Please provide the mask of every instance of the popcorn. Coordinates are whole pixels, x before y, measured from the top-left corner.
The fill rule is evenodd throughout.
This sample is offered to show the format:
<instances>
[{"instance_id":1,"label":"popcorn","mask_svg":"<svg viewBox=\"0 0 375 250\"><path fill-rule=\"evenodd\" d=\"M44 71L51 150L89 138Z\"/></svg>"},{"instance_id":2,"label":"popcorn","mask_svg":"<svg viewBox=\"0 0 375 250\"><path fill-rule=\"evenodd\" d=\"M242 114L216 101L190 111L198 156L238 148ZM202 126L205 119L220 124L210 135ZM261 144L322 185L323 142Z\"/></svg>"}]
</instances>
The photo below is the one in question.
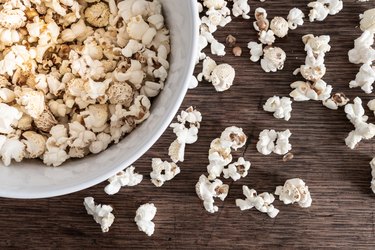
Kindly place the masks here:
<instances>
[{"instance_id":1,"label":"popcorn","mask_svg":"<svg viewBox=\"0 0 375 250\"><path fill-rule=\"evenodd\" d=\"M271 20L270 27L270 28L274 33L277 37L282 38L286 36L288 34L289 26L288 22L282 17L275 17Z\"/></svg>"},{"instance_id":2,"label":"popcorn","mask_svg":"<svg viewBox=\"0 0 375 250\"><path fill-rule=\"evenodd\" d=\"M93 216L93 217L96 222L97 223L101 225L101 228L103 233L108 232L111 225L113 224L115 217L112 213L113 209L111 206L107 205L103 205L99 204L100 205L95 205L94 198L92 197L86 197L84 200L84 205L88 214Z\"/></svg>"},{"instance_id":3,"label":"popcorn","mask_svg":"<svg viewBox=\"0 0 375 250\"><path fill-rule=\"evenodd\" d=\"M208 179L212 180L220 176L225 166L229 164L232 160L231 150L230 147L226 147L227 143L224 143L224 147L220 139L221 138L217 138L212 141L210 146L208 158L209 160L209 164L207 167L207 171L209 174Z\"/></svg>"},{"instance_id":4,"label":"popcorn","mask_svg":"<svg viewBox=\"0 0 375 250\"><path fill-rule=\"evenodd\" d=\"M371 100L370 100L367 105L370 110L374 112L374 116L375 114L375 99Z\"/></svg>"},{"instance_id":5,"label":"popcorn","mask_svg":"<svg viewBox=\"0 0 375 250\"><path fill-rule=\"evenodd\" d=\"M25 149L26 153L25 157L28 158L37 158L42 155L45 152L46 148L46 139L44 136L33 131L27 131L22 134L23 139L21 141L26 147Z\"/></svg>"},{"instance_id":6,"label":"popcorn","mask_svg":"<svg viewBox=\"0 0 375 250\"><path fill-rule=\"evenodd\" d=\"M297 28L297 26L299 26L303 25L304 21L303 19L305 16L303 12L299 9L298 8L294 8L290 10L288 16L287 15L288 25L289 29L293 30Z\"/></svg>"},{"instance_id":7,"label":"popcorn","mask_svg":"<svg viewBox=\"0 0 375 250\"><path fill-rule=\"evenodd\" d=\"M280 201L283 201L285 205L286 204L292 204L296 202L302 207L305 208L310 207L312 202L311 196L307 186L306 185L304 181L298 178L293 178L295 179L290 179L285 182L284 186L280 186L276 187L275 194L279 196Z\"/></svg>"},{"instance_id":8,"label":"popcorn","mask_svg":"<svg viewBox=\"0 0 375 250\"><path fill-rule=\"evenodd\" d=\"M250 60L254 62L255 62L259 61L261 56L263 56L263 47L262 43L259 43L259 44L255 42L250 42L248 43L248 47L250 50L250 56L251 54Z\"/></svg>"},{"instance_id":9,"label":"popcorn","mask_svg":"<svg viewBox=\"0 0 375 250\"><path fill-rule=\"evenodd\" d=\"M148 236L150 236L154 233L155 225L152 221L156 215L157 209L153 203L147 203L142 205L137 209L135 218L134 219L138 227L139 231L145 232Z\"/></svg>"},{"instance_id":10,"label":"popcorn","mask_svg":"<svg viewBox=\"0 0 375 250\"><path fill-rule=\"evenodd\" d=\"M259 33L259 41L264 44L268 45L272 45L275 41L275 35L273 31L272 30L264 31L266 30L261 30Z\"/></svg>"},{"instance_id":11,"label":"popcorn","mask_svg":"<svg viewBox=\"0 0 375 250\"><path fill-rule=\"evenodd\" d=\"M241 15L243 19L248 19L251 17L247 14L250 12L250 7L247 0L233 0L233 5L232 12L235 17L237 17Z\"/></svg>"},{"instance_id":12,"label":"popcorn","mask_svg":"<svg viewBox=\"0 0 375 250\"><path fill-rule=\"evenodd\" d=\"M91 25L95 27L106 27L109 23L109 19L110 13L109 8L107 4L103 2L99 2L85 9L84 16L86 21Z\"/></svg>"},{"instance_id":13,"label":"popcorn","mask_svg":"<svg viewBox=\"0 0 375 250\"><path fill-rule=\"evenodd\" d=\"M160 158L153 158L152 161L152 172L150 173L151 181L155 186L160 187L166 182L164 181L168 181L172 179L178 174L180 173L180 169L174 162L170 163L166 161L163 162Z\"/></svg>"},{"instance_id":14,"label":"popcorn","mask_svg":"<svg viewBox=\"0 0 375 250\"><path fill-rule=\"evenodd\" d=\"M268 112L274 112L273 116L278 119L285 119L287 122L291 117L292 105L292 101L287 97L283 97L281 98L277 96L274 96L269 98L263 106L263 109Z\"/></svg>"},{"instance_id":15,"label":"popcorn","mask_svg":"<svg viewBox=\"0 0 375 250\"><path fill-rule=\"evenodd\" d=\"M109 184L105 187L104 191L109 195L113 195L119 192L120 188L126 186L133 186L137 185L142 181L143 177L141 174L135 173L134 174L135 167L131 166L125 169L125 171L121 171L114 176L108 179Z\"/></svg>"},{"instance_id":16,"label":"popcorn","mask_svg":"<svg viewBox=\"0 0 375 250\"><path fill-rule=\"evenodd\" d=\"M372 139L375 135L375 125L371 123L367 123L368 116L364 115L365 112L362 106L362 100L358 97L356 97L353 104L347 104L345 107L345 112L347 115L347 117L355 127L355 130L351 131L348 136L345 140L346 144L349 148L354 149L361 140L366 139Z\"/></svg>"},{"instance_id":17,"label":"popcorn","mask_svg":"<svg viewBox=\"0 0 375 250\"><path fill-rule=\"evenodd\" d=\"M349 98L346 97L344 93L335 93L335 94L331 96L332 97L328 99L324 101L323 100L323 105L330 109L335 110L339 109L337 108L343 106L344 106L349 102Z\"/></svg>"},{"instance_id":18,"label":"popcorn","mask_svg":"<svg viewBox=\"0 0 375 250\"><path fill-rule=\"evenodd\" d=\"M13 130L12 125L22 118L22 113L17 109L13 107L3 103L0 103L0 113L2 114L0 117L0 133L7 134L11 133L14 129Z\"/></svg>"},{"instance_id":19,"label":"popcorn","mask_svg":"<svg viewBox=\"0 0 375 250\"><path fill-rule=\"evenodd\" d=\"M356 76L356 79L351 81L349 84L350 89L351 88L360 87L364 92L368 94L372 93L373 88L372 84L375 82L375 65L373 66L367 63L366 63L361 66L361 67L359 71Z\"/></svg>"},{"instance_id":20,"label":"popcorn","mask_svg":"<svg viewBox=\"0 0 375 250\"><path fill-rule=\"evenodd\" d=\"M230 126L232 127L227 127L222 133L220 138L220 142L223 148L227 148L231 147L232 149L236 150L239 148L241 148L246 144L247 138L246 134L243 132L242 128L234 127L236 126Z\"/></svg>"},{"instance_id":21,"label":"popcorn","mask_svg":"<svg viewBox=\"0 0 375 250\"><path fill-rule=\"evenodd\" d=\"M275 72L278 70L282 70L284 66L284 63L286 59L286 55L285 53L281 48L277 47L267 47L262 51L264 52L263 59L261 59L261 65L262 69L266 72Z\"/></svg>"},{"instance_id":22,"label":"popcorn","mask_svg":"<svg viewBox=\"0 0 375 250\"><path fill-rule=\"evenodd\" d=\"M15 138L7 138L3 135L0 135L0 155L4 165L9 166L11 162L11 160L15 160L17 162L21 162L22 160L25 156L25 146L22 142Z\"/></svg>"},{"instance_id":23,"label":"popcorn","mask_svg":"<svg viewBox=\"0 0 375 250\"><path fill-rule=\"evenodd\" d=\"M355 39L354 44L354 48L352 49L348 52L349 60L351 63L358 64L371 64L375 59L375 49L371 48L374 43L374 34L369 32L370 31L365 30L359 38Z\"/></svg>"},{"instance_id":24,"label":"popcorn","mask_svg":"<svg viewBox=\"0 0 375 250\"><path fill-rule=\"evenodd\" d=\"M197 195L203 202L204 208L210 213L214 213L218 211L218 207L214 205L214 198L218 197L219 198L223 201L226 197L228 193L229 189L228 185L224 184L218 179L211 181L204 175L201 175L195 187Z\"/></svg>"},{"instance_id":25,"label":"popcorn","mask_svg":"<svg viewBox=\"0 0 375 250\"><path fill-rule=\"evenodd\" d=\"M241 157L237 160L238 161L228 165L228 167L223 169L224 178L226 179L231 178L234 180L232 181L236 181L242 177L246 177L250 168L251 164L249 161L244 161L246 160L242 157Z\"/></svg>"},{"instance_id":26,"label":"popcorn","mask_svg":"<svg viewBox=\"0 0 375 250\"><path fill-rule=\"evenodd\" d=\"M361 22L360 20L360 27L362 31L366 31L366 30L373 34L375 33L375 8L371 8L373 9L366 10L362 15L360 15Z\"/></svg>"},{"instance_id":27,"label":"popcorn","mask_svg":"<svg viewBox=\"0 0 375 250\"><path fill-rule=\"evenodd\" d=\"M263 213L267 213L268 217L274 218L278 215L279 211L279 210L272 205L275 199L273 195L266 192L262 193L258 195L256 191L254 189L250 189L246 186L244 184L243 189L243 194L244 194L246 198L245 200L241 199L236 199L236 206L238 206L242 211L245 210L251 209L254 207L259 211Z\"/></svg>"},{"instance_id":28,"label":"popcorn","mask_svg":"<svg viewBox=\"0 0 375 250\"><path fill-rule=\"evenodd\" d=\"M263 130L259 135L259 139L256 146L259 153L263 154L264 155L268 155L272 153L272 152L280 155L284 155L290 151L292 147L290 143L289 142L289 137L291 136L291 132L288 130L286 130L282 132L277 132L274 130Z\"/></svg>"},{"instance_id":29,"label":"popcorn","mask_svg":"<svg viewBox=\"0 0 375 250\"><path fill-rule=\"evenodd\" d=\"M310 22L319 21L323 21L329 15L334 15L338 13L342 10L343 6L343 1L339 0L316 0L318 1L310 2L307 6L311 8L309 15Z\"/></svg>"},{"instance_id":30,"label":"popcorn","mask_svg":"<svg viewBox=\"0 0 375 250\"><path fill-rule=\"evenodd\" d=\"M372 180L371 183L371 188L374 193L375 193L375 159L374 157L370 163L371 169Z\"/></svg>"},{"instance_id":31,"label":"popcorn","mask_svg":"<svg viewBox=\"0 0 375 250\"><path fill-rule=\"evenodd\" d=\"M272 153L275 148L275 144L274 143L277 137L277 132L274 130L263 130L259 135L259 140L257 143L256 147L258 151L259 152L264 155L268 155Z\"/></svg>"}]
</instances>

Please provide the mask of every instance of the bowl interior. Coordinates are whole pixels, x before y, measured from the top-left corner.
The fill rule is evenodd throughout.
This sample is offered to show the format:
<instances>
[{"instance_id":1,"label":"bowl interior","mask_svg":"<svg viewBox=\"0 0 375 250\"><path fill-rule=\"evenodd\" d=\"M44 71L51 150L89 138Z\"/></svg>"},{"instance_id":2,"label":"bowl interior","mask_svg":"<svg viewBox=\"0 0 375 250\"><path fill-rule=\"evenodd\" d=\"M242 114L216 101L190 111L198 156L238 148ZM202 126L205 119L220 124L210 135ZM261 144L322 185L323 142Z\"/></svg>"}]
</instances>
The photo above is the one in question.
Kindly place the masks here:
<instances>
[{"instance_id":1,"label":"bowl interior","mask_svg":"<svg viewBox=\"0 0 375 250\"><path fill-rule=\"evenodd\" d=\"M189 80L193 70L196 52L198 32L196 0L160 0L163 5L163 9L167 24L171 34L171 62L169 74L165 88L154 101L150 117L145 122L119 143L97 155L91 155L82 159L68 161L58 168L45 167L40 161L27 161L15 164L8 167L0 166L0 196L14 198L42 198L62 195L81 190L100 183L124 168L130 165L145 153L156 141L166 129L176 113L186 93Z\"/></svg>"}]
</instances>

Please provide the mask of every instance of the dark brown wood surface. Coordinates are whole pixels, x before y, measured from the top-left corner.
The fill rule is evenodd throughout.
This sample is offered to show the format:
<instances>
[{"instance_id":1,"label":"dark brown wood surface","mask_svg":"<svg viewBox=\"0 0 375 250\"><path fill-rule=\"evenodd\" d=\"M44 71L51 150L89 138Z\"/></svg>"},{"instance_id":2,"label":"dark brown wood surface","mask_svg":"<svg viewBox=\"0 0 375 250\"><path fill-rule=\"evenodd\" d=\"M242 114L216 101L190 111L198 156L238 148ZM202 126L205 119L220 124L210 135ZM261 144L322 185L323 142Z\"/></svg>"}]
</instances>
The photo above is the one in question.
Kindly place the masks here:
<instances>
[{"instance_id":1,"label":"dark brown wood surface","mask_svg":"<svg viewBox=\"0 0 375 250\"><path fill-rule=\"evenodd\" d=\"M367 9L375 7L374 0L364 3L351 0L344 0L344 10L335 16L330 16L323 22L305 22L304 26L290 32L287 38L277 40L276 44L287 52L287 61L283 71L265 74L258 63L249 62L247 42L256 40L256 34L252 27L252 20L236 18L226 27L214 34L222 43L228 34L236 36L243 51L243 57L234 58L227 47L227 56L215 60L232 64L236 70L235 84L229 91L217 94L211 84L204 82L188 93L182 107L195 106L203 113L203 119L198 142L187 146L186 161L180 164L182 171L177 177L160 188L156 188L149 179L151 157L167 158L168 145L175 139L169 128L150 151L134 164L137 170L145 176L144 181L136 187L124 188L114 196L107 196L103 190L105 183L74 194L44 200L22 200L0 199L0 250L5 248L88 249L104 248L195 249L207 248L226 249L250 249L273 248L282 249L322 247L331 248L340 247L346 249L375 249L375 196L369 187L371 178L369 163L374 155L374 140L362 142L356 150L348 150L343 140L352 129L352 125L348 122L342 109L335 111L328 110L319 102L293 102L292 119L288 122L275 119L271 113L263 112L262 105L271 95L287 96L290 91L289 84L302 77L292 75L292 71L304 62L305 54L300 36L308 33L330 35L332 48L326 57L327 73L323 79L334 86L334 91L344 91L351 99L360 95L366 103L375 95L366 95L359 89L349 89L348 82L354 79L359 67L348 62L347 53L353 46L353 40L361 34L358 25L358 15ZM206 172L208 147L211 141L218 136L224 128L232 125L241 126L250 137L247 148L234 153L234 158L243 155L252 162L249 176L236 182L225 180L230 186L230 193L224 202L217 201L219 212L208 215L195 193L194 186L201 174ZM282 185L286 179L300 177L309 185L313 200L311 208L304 209L295 204L286 206L276 200L274 204L281 211L274 220L254 209L241 212L235 205L235 198L243 198L241 185L246 185L260 192L273 192L277 185ZM283 162L281 157L276 155L264 156L257 152L255 146L259 132L267 128L281 130L290 129L293 133L291 140L295 157L292 161ZM97 202L114 205L116 219L109 233L102 234L100 228L86 212L82 204L85 196L93 196ZM137 229L133 219L138 205L152 201L158 209L155 219L156 229L153 237L148 237ZM264 3L251 0L252 13L259 6L266 8L270 18L279 15L286 17L291 7L298 7L308 14L307 1L268 0ZM375 121L373 114L368 111L371 122Z\"/></svg>"}]
</instances>

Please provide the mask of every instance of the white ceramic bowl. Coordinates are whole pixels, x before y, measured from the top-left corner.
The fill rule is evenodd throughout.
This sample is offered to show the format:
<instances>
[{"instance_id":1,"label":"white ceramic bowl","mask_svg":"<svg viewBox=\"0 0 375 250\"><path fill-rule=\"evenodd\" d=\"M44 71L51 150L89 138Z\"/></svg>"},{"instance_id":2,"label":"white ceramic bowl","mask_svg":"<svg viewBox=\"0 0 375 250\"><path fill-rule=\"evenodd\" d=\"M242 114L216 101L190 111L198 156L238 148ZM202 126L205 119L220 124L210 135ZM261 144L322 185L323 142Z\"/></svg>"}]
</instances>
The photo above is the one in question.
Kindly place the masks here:
<instances>
[{"instance_id":1,"label":"white ceramic bowl","mask_svg":"<svg viewBox=\"0 0 375 250\"><path fill-rule=\"evenodd\" d=\"M167 24L170 30L172 51L171 56L171 65L168 79L165 88L154 102L149 119L119 143L97 155L92 155L82 159L69 161L57 168L46 167L39 161L28 161L18 164L14 164L8 167L0 166L0 197L19 198L43 198L57 196L79 191L97 184L107 179L134 162L139 158L153 145L166 129L178 110L186 93L191 75L194 67L198 36L198 30L196 0L159 0L162 2Z\"/></svg>"}]
</instances>

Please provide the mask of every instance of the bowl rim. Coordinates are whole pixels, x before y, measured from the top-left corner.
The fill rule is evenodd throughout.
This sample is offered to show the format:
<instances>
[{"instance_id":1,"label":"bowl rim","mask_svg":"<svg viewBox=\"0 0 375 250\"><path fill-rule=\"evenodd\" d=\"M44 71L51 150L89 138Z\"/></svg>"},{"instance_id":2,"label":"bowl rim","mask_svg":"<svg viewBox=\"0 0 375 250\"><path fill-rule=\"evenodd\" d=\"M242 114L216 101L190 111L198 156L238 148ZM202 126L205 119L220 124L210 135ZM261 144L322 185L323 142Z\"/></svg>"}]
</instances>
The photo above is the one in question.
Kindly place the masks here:
<instances>
[{"instance_id":1,"label":"bowl rim","mask_svg":"<svg viewBox=\"0 0 375 250\"><path fill-rule=\"evenodd\" d=\"M198 49L198 38L199 34L198 29L199 26L198 21L198 10L196 0L190 0L190 12L192 13L193 33L191 48L192 46L192 52L187 60L189 63L186 68L184 75L180 79L184 79L183 88L178 97L176 104L171 109L171 111L167 117L162 123L160 127L155 131L153 135L136 154L126 160L105 174L83 183L55 190L47 190L36 193L32 193L0 190L0 197L6 198L23 199L37 199L48 198L66 195L87 189L100 183L106 180L132 164L147 152L163 134L175 116L181 105L184 99L194 71L195 65L196 53Z\"/></svg>"}]
</instances>

